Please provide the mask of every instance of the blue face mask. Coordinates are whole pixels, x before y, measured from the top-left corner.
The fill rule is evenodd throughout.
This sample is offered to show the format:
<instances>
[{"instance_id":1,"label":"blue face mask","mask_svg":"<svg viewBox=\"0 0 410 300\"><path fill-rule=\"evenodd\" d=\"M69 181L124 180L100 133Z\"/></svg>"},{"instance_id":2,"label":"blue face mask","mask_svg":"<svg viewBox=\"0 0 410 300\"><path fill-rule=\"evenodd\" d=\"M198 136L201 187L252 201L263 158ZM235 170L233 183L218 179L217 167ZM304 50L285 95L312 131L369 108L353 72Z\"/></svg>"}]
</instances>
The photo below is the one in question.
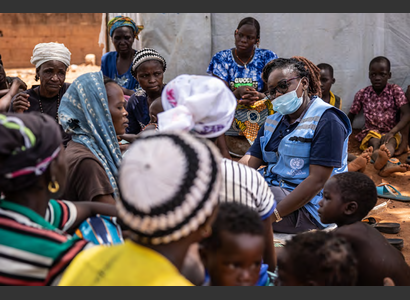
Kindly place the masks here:
<instances>
[{"instance_id":1,"label":"blue face mask","mask_svg":"<svg viewBox=\"0 0 410 300\"><path fill-rule=\"evenodd\" d=\"M287 115L291 114L295 112L299 109L303 102L303 93L302 96L298 98L297 95L296 91L298 88L300 84L301 80L300 80L295 90L285 94L277 98L272 102L273 108L276 111L282 114L283 115Z\"/></svg>"}]
</instances>

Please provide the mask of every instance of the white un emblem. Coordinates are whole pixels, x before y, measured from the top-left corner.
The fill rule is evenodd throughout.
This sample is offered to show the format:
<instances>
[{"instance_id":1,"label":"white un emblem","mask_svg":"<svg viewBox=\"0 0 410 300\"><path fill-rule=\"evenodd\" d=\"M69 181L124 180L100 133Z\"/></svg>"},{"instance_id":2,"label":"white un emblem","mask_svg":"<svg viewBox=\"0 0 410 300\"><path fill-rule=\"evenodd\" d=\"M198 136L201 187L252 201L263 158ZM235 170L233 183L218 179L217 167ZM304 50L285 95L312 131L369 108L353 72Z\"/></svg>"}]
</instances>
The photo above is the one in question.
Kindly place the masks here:
<instances>
[{"instance_id":1,"label":"white un emblem","mask_svg":"<svg viewBox=\"0 0 410 300\"><path fill-rule=\"evenodd\" d=\"M294 158L290 160L290 164L291 168L295 170L299 170L303 168L304 164L304 160L300 158Z\"/></svg>"}]
</instances>

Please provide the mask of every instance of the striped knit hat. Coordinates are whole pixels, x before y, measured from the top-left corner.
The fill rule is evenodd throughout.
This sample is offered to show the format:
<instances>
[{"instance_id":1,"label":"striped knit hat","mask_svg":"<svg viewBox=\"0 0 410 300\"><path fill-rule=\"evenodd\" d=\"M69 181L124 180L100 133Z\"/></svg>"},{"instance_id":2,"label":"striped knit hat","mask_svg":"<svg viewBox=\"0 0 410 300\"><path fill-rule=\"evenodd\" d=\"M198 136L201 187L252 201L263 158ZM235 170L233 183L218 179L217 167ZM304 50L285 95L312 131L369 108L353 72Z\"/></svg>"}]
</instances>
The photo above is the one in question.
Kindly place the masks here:
<instances>
[{"instance_id":1,"label":"striped knit hat","mask_svg":"<svg viewBox=\"0 0 410 300\"><path fill-rule=\"evenodd\" d=\"M121 198L117 203L118 218L133 231L133 239L143 244L165 244L179 240L196 231L212 214L218 202L218 197L221 184L220 166L222 158L218 149L214 143L185 132L165 131L161 132L153 131L142 132L141 137L131 144L127 154L123 159L119 172L119 187Z\"/></svg>"},{"instance_id":2,"label":"striped knit hat","mask_svg":"<svg viewBox=\"0 0 410 300\"><path fill-rule=\"evenodd\" d=\"M163 69L164 73L166 69L166 62L164 58L154 49L150 48L144 48L136 52L136 53L133 60L131 71L132 75L136 78L136 71L139 66L146 61L151 60L156 60L163 64Z\"/></svg>"}]
</instances>

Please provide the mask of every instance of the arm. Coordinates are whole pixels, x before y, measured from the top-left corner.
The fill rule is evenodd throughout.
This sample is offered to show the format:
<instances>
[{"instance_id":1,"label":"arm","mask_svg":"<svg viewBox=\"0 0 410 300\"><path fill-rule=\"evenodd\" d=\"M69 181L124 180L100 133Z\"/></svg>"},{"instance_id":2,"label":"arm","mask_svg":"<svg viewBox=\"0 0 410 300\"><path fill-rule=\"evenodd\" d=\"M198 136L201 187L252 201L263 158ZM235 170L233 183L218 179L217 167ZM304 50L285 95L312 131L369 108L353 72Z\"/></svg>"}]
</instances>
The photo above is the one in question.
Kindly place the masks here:
<instances>
[{"instance_id":1,"label":"arm","mask_svg":"<svg viewBox=\"0 0 410 300\"><path fill-rule=\"evenodd\" d=\"M272 218L270 215L269 217L264 220L263 219L264 229L265 249L263 257L264 263L268 264L268 270L272 272L275 272L277 259L274 244L274 233L272 227Z\"/></svg>"},{"instance_id":2,"label":"arm","mask_svg":"<svg viewBox=\"0 0 410 300\"><path fill-rule=\"evenodd\" d=\"M104 203L93 202L83 201L73 202L71 203L76 207L77 211L77 217L75 221L70 228L67 229L67 232L71 234L77 229L80 224L88 218L97 215L97 214L117 217L117 211L115 205Z\"/></svg>"},{"instance_id":3,"label":"arm","mask_svg":"<svg viewBox=\"0 0 410 300\"><path fill-rule=\"evenodd\" d=\"M352 128L353 126L353 122L356 115L357 114L354 114L350 112L349 111L348 115L347 115L350 121Z\"/></svg>"},{"instance_id":4,"label":"arm","mask_svg":"<svg viewBox=\"0 0 410 300\"><path fill-rule=\"evenodd\" d=\"M333 170L333 167L326 167L318 165L311 165L309 168L309 176L304 180L287 196L276 206L280 216L285 216L291 213L307 204L313 197L317 195L324 186L326 182L330 177ZM277 221L275 215L272 215L273 221Z\"/></svg>"},{"instance_id":5,"label":"arm","mask_svg":"<svg viewBox=\"0 0 410 300\"><path fill-rule=\"evenodd\" d=\"M245 154L238 162L248 166L252 168L257 169L262 165L263 161L260 159L256 157L249 154Z\"/></svg>"},{"instance_id":6,"label":"arm","mask_svg":"<svg viewBox=\"0 0 410 300\"><path fill-rule=\"evenodd\" d=\"M27 89L27 85L19 78L15 78L17 79L14 79L10 88L4 96L0 98L0 112L5 112L9 110L9 108L12 98L18 93L20 89L25 90Z\"/></svg>"},{"instance_id":7,"label":"arm","mask_svg":"<svg viewBox=\"0 0 410 300\"><path fill-rule=\"evenodd\" d=\"M380 143L383 144L389 142L390 139L394 137L395 134L401 130L407 125L410 123L410 107L409 103L403 104L400 108L401 115L400 120L387 134L383 135L381 139L380 138Z\"/></svg>"}]
</instances>

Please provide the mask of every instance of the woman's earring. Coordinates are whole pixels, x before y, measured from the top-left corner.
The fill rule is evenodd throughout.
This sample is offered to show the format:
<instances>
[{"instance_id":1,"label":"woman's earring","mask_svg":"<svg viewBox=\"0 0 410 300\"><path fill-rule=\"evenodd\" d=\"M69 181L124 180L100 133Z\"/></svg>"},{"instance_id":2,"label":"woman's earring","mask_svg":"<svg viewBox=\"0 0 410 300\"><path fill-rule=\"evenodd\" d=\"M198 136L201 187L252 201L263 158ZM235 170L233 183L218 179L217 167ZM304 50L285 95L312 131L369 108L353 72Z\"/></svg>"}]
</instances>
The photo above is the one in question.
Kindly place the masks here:
<instances>
[{"instance_id":1,"label":"woman's earring","mask_svg":"<svg viewBox=\"0 0 410 300\"><path fill-rule=\"evenodd\" d=\"M58 192L59 190L59 186L58 182L54 180L55 181L50 181L48 185L48 190L52 193L54 194Z\"/></svg>"},{"instance_id":2,"label":"woman's earring","mask_svg":"<svg viewBox=\"0 0 410 300\"><path fill-rule=\"evenodd\" d=\"M206 227L201 230L201 234L203 238L207 238L208 237L212 234L212 230L211 226L207 225Z\"/></svg>"}]
</instances>

